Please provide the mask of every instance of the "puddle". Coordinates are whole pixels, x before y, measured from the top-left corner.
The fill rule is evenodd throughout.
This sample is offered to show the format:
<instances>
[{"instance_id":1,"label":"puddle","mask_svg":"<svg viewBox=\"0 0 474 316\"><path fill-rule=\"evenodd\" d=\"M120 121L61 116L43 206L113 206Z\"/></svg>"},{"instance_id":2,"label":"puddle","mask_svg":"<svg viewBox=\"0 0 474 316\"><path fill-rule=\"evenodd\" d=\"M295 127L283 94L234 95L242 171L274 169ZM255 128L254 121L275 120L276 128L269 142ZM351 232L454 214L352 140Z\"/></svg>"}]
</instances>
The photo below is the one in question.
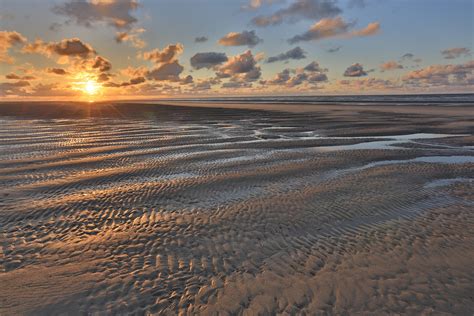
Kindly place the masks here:
<instances>
[{"instance_id":1,"label":"puddle","mask_svg":"<svg viewBox=\"0 0 474 316\"><path fill-rule=\"evenodd\" d=\"M399 144L408 143L416 140L431 139L452 137L461 136L466 136L468 135L450 134L441 134L419 133L413 134L401 135L362 137L317 137L320 139L331 139L335 140L340 139L385 139L381 140L362 142L357 144L345 145L325 146L317 147L316 150L320 152L326 152L348 150L359 150L382 149L401 149L395 145ZM460 147L460 149L465 149L464 147Z\"/></svg>"},{"instance_id":2,"label":"puddle","mask_svg":"<svg viewBox=\"0 0 474 316\"><path fill-rule=\"evenodd\" d=\"M356 170L362 170L374 167L393 164L414 163L429 163L452 164L474 163L474 156L428 156L424 157L419 157L411 159L401 160L391 160L374 162L355 169Z\"/></svg>"},{"instance_id":3,"label":"puddle","mask_svg":"<svg viewBox=\"0 0 474 316\"><path fill-rule=\"evenodd\" d=\"M441 179L432 181L428 183L423 187L428 188L433 188L445 186L448 186L455 183L460 182L470 182L470 183L474 182L474 179L470 178L463 178L459 177L461 178L445 179Z\"/></svg>"}]
</instances>

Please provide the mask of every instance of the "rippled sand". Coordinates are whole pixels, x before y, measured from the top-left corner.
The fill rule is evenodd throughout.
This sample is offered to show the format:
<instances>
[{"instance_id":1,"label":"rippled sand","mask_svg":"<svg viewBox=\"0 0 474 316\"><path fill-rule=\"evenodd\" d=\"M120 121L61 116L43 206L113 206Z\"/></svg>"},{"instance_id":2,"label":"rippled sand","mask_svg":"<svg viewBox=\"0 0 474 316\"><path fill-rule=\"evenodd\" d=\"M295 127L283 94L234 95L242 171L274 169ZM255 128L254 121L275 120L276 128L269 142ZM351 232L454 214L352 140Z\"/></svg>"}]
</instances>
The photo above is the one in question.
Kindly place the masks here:
<instances>
[{"instance_id":1,"label":"rippled sand","mask_svg":"<svg viewBox=\"0 0 474 316\"><path fill-rule=\"evenodd\" d=\"M106 103L102 104L0 104L0 315L111 314L243 314L247 315L300 314L442 314L473 315L474 311L474 155L473 116L469 107L437 107L318 106L292 112Z\"/></svg>"}]
</instances>

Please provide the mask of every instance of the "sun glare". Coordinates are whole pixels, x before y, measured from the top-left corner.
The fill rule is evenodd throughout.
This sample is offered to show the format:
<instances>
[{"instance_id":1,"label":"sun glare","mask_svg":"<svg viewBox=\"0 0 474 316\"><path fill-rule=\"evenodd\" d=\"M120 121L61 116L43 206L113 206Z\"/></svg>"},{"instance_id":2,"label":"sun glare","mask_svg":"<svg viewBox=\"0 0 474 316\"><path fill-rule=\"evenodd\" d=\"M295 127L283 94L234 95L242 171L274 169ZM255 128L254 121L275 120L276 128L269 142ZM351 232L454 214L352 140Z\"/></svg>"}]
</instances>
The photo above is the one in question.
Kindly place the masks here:
<instances>
[{"instance_id":1,"label":"sun glare","mask_svg":"<svg viewBox=\"0 0 474 316\"><path fill-rule=\"evenodd\" d=\"M94 81L90 80L86 82L83 89L84 92L89 95L93 95L97 94L99 90L99 85Z\"/></svg>"}]
</instances>

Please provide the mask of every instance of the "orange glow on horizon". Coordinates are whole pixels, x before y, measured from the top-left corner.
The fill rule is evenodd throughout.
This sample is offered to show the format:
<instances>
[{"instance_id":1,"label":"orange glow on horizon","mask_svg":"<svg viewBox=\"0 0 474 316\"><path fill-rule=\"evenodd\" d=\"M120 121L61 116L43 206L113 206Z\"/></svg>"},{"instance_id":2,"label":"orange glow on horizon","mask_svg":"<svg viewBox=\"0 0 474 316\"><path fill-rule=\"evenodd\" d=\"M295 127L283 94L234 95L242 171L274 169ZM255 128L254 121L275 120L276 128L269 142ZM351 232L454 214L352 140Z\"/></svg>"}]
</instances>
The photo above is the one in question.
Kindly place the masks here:
<instances>
[{"instance_id":1,"label":"orange glow on horizon","mask_svg":"<svg viewBox=\"0 0 474 316\"><path fill-rule=\"evenodd\" d=\"M81 93L85 99L86 98L88 102L93 102L101 98L104 92L101 84L97 82L91 74L83 72L84 73L79 73L75 76L75 80L72 84L72 89L77 91Z\"/></svg>"}]
</instances>

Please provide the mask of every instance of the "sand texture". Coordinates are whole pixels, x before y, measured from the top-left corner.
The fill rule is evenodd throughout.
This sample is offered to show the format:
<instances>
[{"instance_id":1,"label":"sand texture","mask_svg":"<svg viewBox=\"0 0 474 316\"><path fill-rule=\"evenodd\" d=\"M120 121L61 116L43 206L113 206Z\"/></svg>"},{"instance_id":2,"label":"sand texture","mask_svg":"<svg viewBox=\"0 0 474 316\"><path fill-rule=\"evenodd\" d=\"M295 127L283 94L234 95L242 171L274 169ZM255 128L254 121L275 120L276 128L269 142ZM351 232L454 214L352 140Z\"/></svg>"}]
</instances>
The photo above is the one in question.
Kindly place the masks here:
<instances>
[{"instance_id":1,"label":"sand texture","mask_svg":"<svg viewBox=\"0 0 474 316\"><path fill-rule=\"evenodd\" d=\"M272 111L225 108L140 104L33 104L0 104L0 315L9 315L311 315L472 315L474 311L474 116L471 106L308 106L287 113L277 107Z\"/></svg>"}]
</instances>

